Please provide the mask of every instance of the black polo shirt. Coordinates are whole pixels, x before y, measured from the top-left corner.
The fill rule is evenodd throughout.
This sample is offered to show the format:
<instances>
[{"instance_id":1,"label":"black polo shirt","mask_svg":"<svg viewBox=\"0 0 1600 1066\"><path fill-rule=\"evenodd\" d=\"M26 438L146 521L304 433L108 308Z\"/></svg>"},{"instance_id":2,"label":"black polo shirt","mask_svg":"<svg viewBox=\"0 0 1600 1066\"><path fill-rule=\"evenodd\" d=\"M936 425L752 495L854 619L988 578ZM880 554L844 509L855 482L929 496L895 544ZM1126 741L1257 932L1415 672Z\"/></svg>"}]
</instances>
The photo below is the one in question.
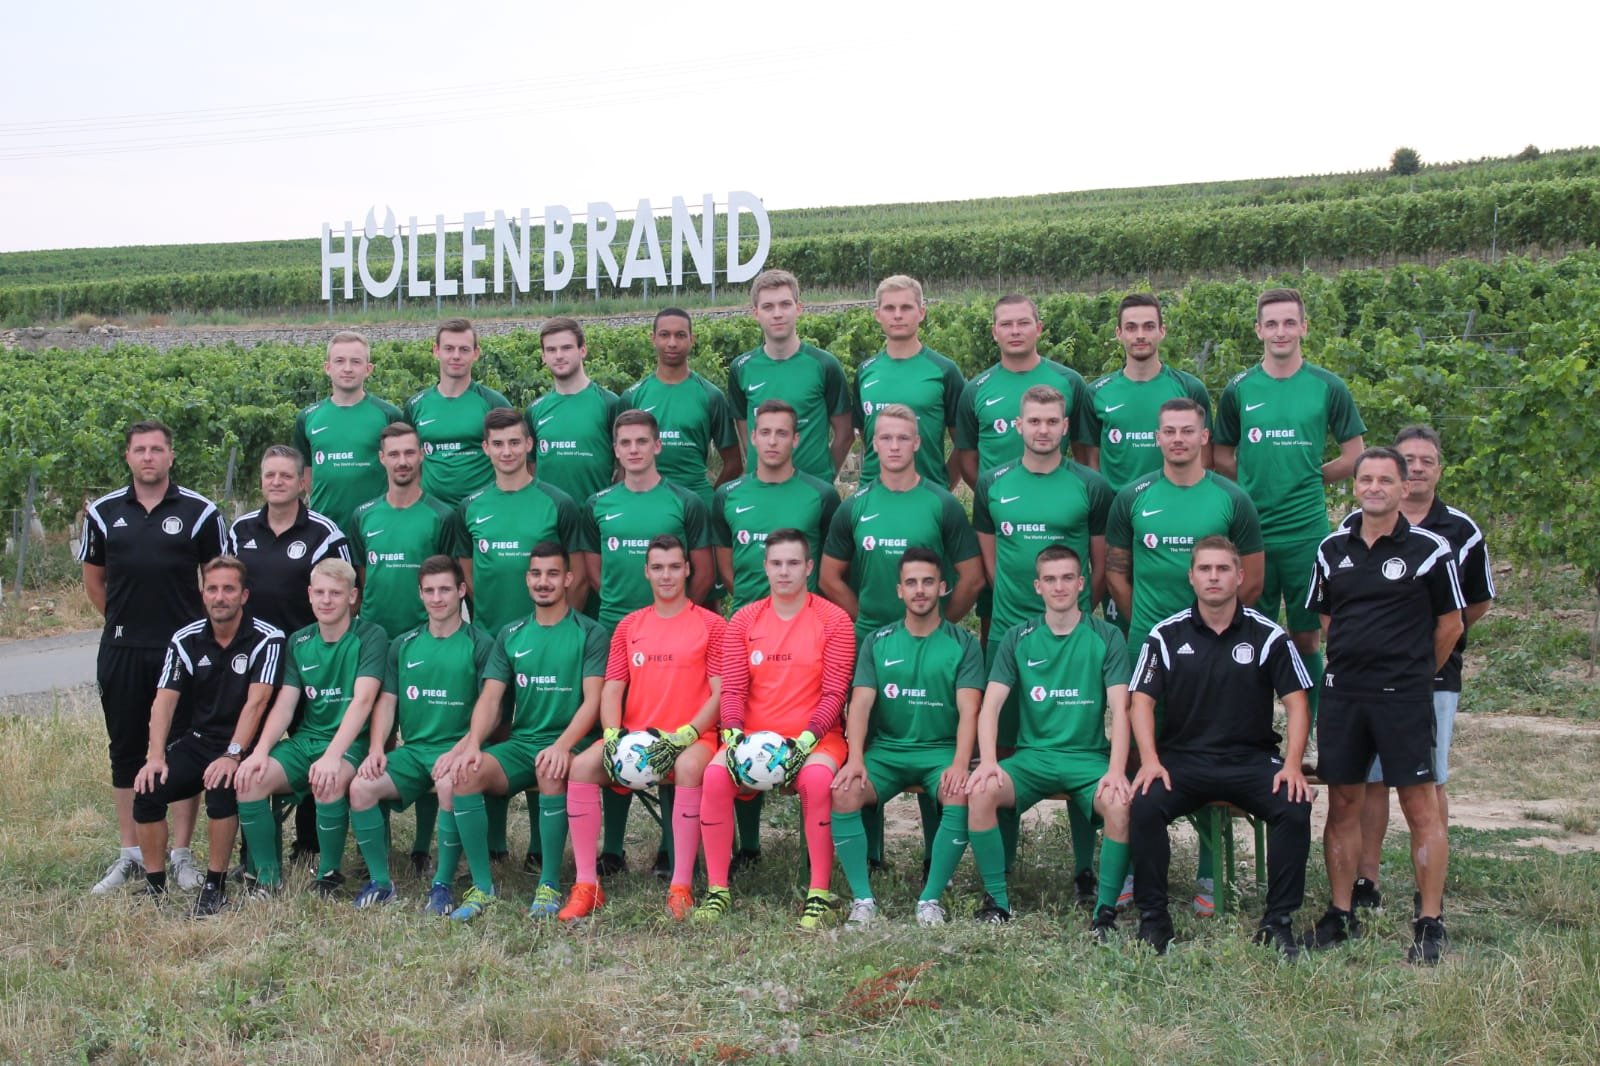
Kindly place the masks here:
<instances>
[{"instance_id":1,"label":"black polo shirt","mask_svg":"<svg viewBox=\"0 0 1600 1066\"><path fill-rule=\"evenodd\" d=\"M1285 631L1261 613L1239 605L1228 626L1219 634L1202 620L1195 605L1156 624L1141 647L1129 693L1143 693L1164 703L1165 727L1158 746L1160 751L1196 755L1258 751L1277 752L1281 737L1272 729L1274 697L1310 689L1311 677Z\"/></svg>"},{"instance_id":2,"label":"black polo shirt","mask_svg":"<svg viewBox=\"0 0 1600 1066\"><path fill-rule=\"evenodd\" d=\"M232 641L226 647L218 644L209 619L199 619L177 631L169 642L158 687L179 693L179 707L174 721L188 721L188 729L209 742L225 745L230 741L252 684L278 685L282 677L285 635L280 629L246 612Z\"/></svg>"},{"instance_id":3,"label":"black polo shirt","mask_svg":"<svg viewBox=\"0 0 1600 1066\"><path fill-rule=\"evenodd\" d=\"M162 648L179 628L204 612L198 581L198 566L221 554L227 537L222 517L216 506L205 497L170 481L165 496L149 513L139 504L131 485L95 500L88 508L78 560L106 568L106 622L101 643L125 647Z\"/></svg>"},{"instance_id":4,"label":"black polo shirt","mask_svg":"<svg viewBox=\"0 0 1600 1066\"><path fill-rule=\"evenodd\" d=\"M1399 514L1393 531L1381 537L1369 549L1360 536L1363 516L1357 512L1319 545L1306 607L1329 617L1324 688L1367 698L1430 697L1435 669L1433 637L1437 617L1465 607L1451 545L1440 535L1412 525Z\"/></svg>"},{"instance_id":5,"label":"black polo shirt","mask_svg":"<svg viewBox=\"0 0 1600 1066\"><path fill-rule=\"evenodd\" d=\"M294 523L281 535L275 534L268 523L264 507L241 516L233 524L228 533L229 551L246 564L250 612L270 622L289 634L315 622L307 594L311 568L324 558L333 557L350 562L352 557L346 536L332 520L310 508L301 500Z\"/></svg>"}]
</instances>

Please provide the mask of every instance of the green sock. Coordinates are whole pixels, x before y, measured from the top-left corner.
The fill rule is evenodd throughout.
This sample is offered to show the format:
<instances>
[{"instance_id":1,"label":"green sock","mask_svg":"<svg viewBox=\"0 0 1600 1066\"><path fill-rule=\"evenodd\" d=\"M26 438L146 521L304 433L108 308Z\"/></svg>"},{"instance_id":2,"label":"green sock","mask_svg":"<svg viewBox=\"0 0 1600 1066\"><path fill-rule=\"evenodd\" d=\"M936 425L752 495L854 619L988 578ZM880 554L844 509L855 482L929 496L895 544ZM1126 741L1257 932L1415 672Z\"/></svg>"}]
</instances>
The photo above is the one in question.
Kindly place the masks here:
<instances>
[{"instance_id":1,"label":"green sock","mask_svg":"<svg viewBox=\"0 0 1600 1066\"><path fill-rule=\"evenodd\" d=\"M603 820L601 853L622 856L625 852L625 836L627 819L633 796L631 792L619 793L607 786L602 786L602 816Z\"/></svg>"},{"instance_id":2,"label":"green sock","mask_svg":"<svg viewBox=\"0 0 1600 1066\"><path fill-rule=\"evenodd\" d=\"M883 859L885 826L884 812L881 804L874 804L864 808L860 812L865 835L866 850L869 861L881 863Z\"/></svg>"},{"instance_id":3,"label":"green sock","mask_svg":"<svg viewBox=\"0 0 1600 1066\"><path fill-rule=\"evenodd\" d=\"M919 900L937 900L941 895L959 863L967 847L967 807L947 804L944 808L931 850L931 859L927 881Z\"/></svg>"},{"instance_id":4,"label":"green sock","mask_svg":"<svg viewBox=\"0 0 1600 1066\"><path fill-rule=\"evenodd\" d=\"M412 853L428 853L431 849L439 809L437 797L433 792L426 792L416 800L414 811L416 822L413 842L411 848Z\"/></svg>"},{"instance_id":5,"label":"green sock","mask_svg":"<svg viewBox=\"0 0 1600 1066\"><path fill-rule=\"evenodd\" d=\"M1209 843L1209 837L1204 833L1200 833L1199 838L1196 872L1196 878L1214 878L1215 874L1216 861L1214 853ZM1202 828L1205 824L1205 820L1216 817L1216 812L1207 810L1202 815Z\"/></svg>"},{"instance_id":6,"label":"green sock","mask_svg":"<svg viewBox=\"0 0 1600 1066\"><path fill-rule=\"evenodd\" d=\"M747 800L736 800L734 807L739 850L755 852L761 850L761 820L764 798L764 793L757 793L755 798Z\"/></svg>"},{"instance_id":7,"label":"green sock","mask_svg":"<svg viewBox=\"0 0 1600 1066\"><path fill-rule=\"evenodd\" d=\"M1128 842L1115 841L1106 836L1101 843L1097 906L1116 906L1129 868L1130 854Z\"/></svg>"},{"instance_id":8,"label":"green sock","mask_svg":"<svg viewBox=\"0 0 1600 1066\"><path fill-rule=\"evenodd\" d=\"M1001 808L996 811L997 827L1002 839L1004 852L1004 869L1008 875L1014 867L1020 834L1020 814L1013 808Z\"/></svg>"},{"instance_id":9,"label":"green sock","mask_svg":"<svg viewBox=\"0 0 1600 1066\"><path fill-rule=\"evenodd\" d=\"M465 854L469 871L475 886L482 892L493 893L493 879L488 836L489 826L486 798L480 794L455 796L455 825L458 837L458 845Z\"/></svg>"},{"instance_id":10,"label":"green sock","mask_svg":"<svg viewBox=\"0 0 1600 1066\"><path fill-rule=\"evenodd\" d=\"M1095 854L1096 832L1090 817L1081 812L1075 804L1068 804L1070 830L1075 863L1074 876L1093 868Z\"/></svg>"},{"instance_id":11,"label":"green sock","mask_svg":"<svg viewBox=\"0 0 1600 1066\"><path fill-rule=\"evenodd\" d=\"M1320 701L1320 691L1323 679L1325 664L1323 655L1320 649L1302 656L1305 665L1310 675L1312 684L1308 694L1311 725L1315 727Z\"/></svg>"},{"instance_id":12,"label":"green sock","mask_svg":"<svg viewBox=\"0 0 1600 1066\"><path fill-rule=\"evenodd\" d=\"M281 882L281 848L270 800L238 801L240 825L248 848L251 863L261 885L275 885Z\"/></svg>"},{"instance_id":13,"label":"green sock","mask_svg":"<svg viewBox=\"0 0 1600 1066\"><path fill-rule=\"evenodd\" d=\"M831 825L835 851L853 896L858 899L872 898L869 876L867 835L861 811L837 812L832 813Z\"/></svg>"},{"instance_id":14,"label":"green sock","mask_svg":"<svg viewBox=\"0 0 1600 1066\"><path fill-rule=\"evenodd\" d=\"M392 880L389 862L388 841L383 810L375 806L362 810L352 809L349 813L350 822L361 855L367 864L370 879L380 885L391 886Z\"/></svg>"},{"instance_id":15,"label":"green sock","mask_svg":"<svg viewBox=\"0 0 1600 1066\"><path fill-rule=\"evenodd\" d=\"M559 888L560 880L559 875L568 836L568 821L566 811L566 798L565 793L551 796L540 795L538 799L539 821L539 838L542 860L540 878L540 883Z\"/></svg>"},{"instance_id":16,"label":"green sock","mask_svg":"<svg viewBox=\"0 0 1600 1066\"><path fill-rule=\"evenodd\" d=\"M349 831L349 806L347 798L341 798L327 803L316 802L316 819L319 848L318 879L323 878L339 871Z\"/></svg>"},{"instance_id":17,"label":"green sock","mask_svg":"<svg viewBox=\"0 0 1600 1066\"><path fill-rule=\"evenodd\" d=\"M488 820L486 834L486 840L489 851L497 853L509 853L508 831L509 809L512 797L508 796L490 796L484 797ZM530 809L530 821L532 813Z\"/></svg>"},{"instance_id":18,"label":"green sock","mask_svg":"<svg viewBox=\"0 0 1600 1066\"><path fill-rule=\"evenodd\" d=\"M674 801L675 787L667 786L658 789L660 824L660 838L657 851L664 851L667 855L669 864L675 863L675 851L672 816Z\"/></svg>"},{"instance_id":19,"label":"green sock","mask_svg":"<svg viewBox=\"0 0 1600 1066\"><path fill-rule=\"evenodd\" d=\"M940 807L934 795L924 793L917 796L924 847L924 858L928 859L932 853L933 844L940 822Z\"/></svg>"},{"instance_id":20,"label":"green sock","mask_svg":"<svg viewBox=\"0 0 1600 1066\"><path fill-rule=\"evenodd\" d=\"M1000 908L1010 911L1005 868L1004 843L997 827L985 830L969 832L969 837L975 861L986 891Z\"/></svg>"},{"instance_id":21,"label":"green sock","mask_svg":"<svg viewBox=\"0 0 1600 1066\"><path fill-rule=\"evenodd\" d=\"M441 805L437 818L438 856L434 882L448 886L453 884L462 853L461 839L453 811L445 809Z\"/></svg>"}]
</instances>

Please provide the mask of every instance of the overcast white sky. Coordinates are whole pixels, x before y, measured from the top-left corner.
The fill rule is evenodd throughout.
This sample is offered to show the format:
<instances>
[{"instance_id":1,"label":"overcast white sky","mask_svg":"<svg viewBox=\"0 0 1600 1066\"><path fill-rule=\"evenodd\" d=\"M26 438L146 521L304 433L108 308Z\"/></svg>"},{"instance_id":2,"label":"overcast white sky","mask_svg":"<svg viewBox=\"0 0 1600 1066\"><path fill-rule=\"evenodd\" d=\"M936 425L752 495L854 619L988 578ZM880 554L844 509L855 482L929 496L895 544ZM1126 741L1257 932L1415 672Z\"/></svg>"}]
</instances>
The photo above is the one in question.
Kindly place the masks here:
<instances>
[{"instance_id":1,"label":"overcast white sky","mask_svg":"<svg viewBox=\"0 0 1600 1066\"><path fill-rule=\"evenodd\" d=\"M1264 3L931 3L665 4L445 3L398 0L250 5L89 1L9 5L0 78L0 250L306 237L389 204L400 217L516 209L607 200L626 214L641 196L664 208L672 196L749 189L773 208L941 199L1355 170L1382 166L1402 143L1434 162L1600 142L1592 64L1583 60L1600 30L1600 4Z\"/></svg>"}]
</instances>

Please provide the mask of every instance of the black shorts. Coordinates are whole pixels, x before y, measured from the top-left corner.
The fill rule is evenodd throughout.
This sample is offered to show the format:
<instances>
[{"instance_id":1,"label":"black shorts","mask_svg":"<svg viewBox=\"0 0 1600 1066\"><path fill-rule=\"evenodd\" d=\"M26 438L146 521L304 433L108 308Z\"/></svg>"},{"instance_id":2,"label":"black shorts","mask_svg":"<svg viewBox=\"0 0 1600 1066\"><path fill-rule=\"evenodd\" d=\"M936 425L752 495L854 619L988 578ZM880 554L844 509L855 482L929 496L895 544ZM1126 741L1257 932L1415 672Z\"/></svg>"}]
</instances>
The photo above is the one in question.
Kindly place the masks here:
<instances>
[{"instance_id":1,"label":"black shorts","mask_svg":"<svg viewBox=\"0 0 1600 1066\"><path fill-rule=\"evenodd\" d=\"M1317 720L1318 776L1329 785L1354 785L1366 782L1374 755L1382 759L1384 783L1393 788L1434 782L1433 755L1435 720L1431 694L1415 698L1368 698L1323 688Z\"/></svg>"},{"instance_id":2,"label":"black shorts","mask_svg":"<svg viewBox=\"0 0 1600 1066\"><path fill-rule=\"evenodd\" d=\"M150 793L135 793L133 810L134 820L142 824L164 821L169 805L205 792L207 817L214 821L237 816L237 799L233 786L207 790L203 784L204 771L226 750L227 741L208 740L190 731L169 745L166 751L168 769L167 780Z\"/></svg>"},{"instance_id":3,"label":"black shorts","mask_svg":"<svg viewBox=\"0 0 1600 1066\"><path fill-rule=\"evenodd\" d=\"M147 754L150 713L165 656L165 648L128 647L101 643L97 657L96 677L107 733L113 788L131 788ZM171 735L177 736L186 724L174 721Z\"/></svg>"}]
</instances>

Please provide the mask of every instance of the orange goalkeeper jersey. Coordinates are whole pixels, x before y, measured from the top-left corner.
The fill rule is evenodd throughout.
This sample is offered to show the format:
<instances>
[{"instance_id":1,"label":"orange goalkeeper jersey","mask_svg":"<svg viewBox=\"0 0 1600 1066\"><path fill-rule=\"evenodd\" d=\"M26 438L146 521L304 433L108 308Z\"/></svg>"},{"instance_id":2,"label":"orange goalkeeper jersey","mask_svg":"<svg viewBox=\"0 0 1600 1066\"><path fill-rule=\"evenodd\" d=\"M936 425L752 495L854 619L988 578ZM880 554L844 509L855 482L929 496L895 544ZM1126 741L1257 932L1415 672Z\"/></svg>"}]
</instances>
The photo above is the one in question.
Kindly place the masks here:
<instances>
[{"instance_id":1,"label":"orange goalkeeper jersey","mask_svg":"<svg viewBox=\"0 0 1600 1066\"><path fill-rule=\"evenodd\" d=\"M613 635L604 679L627 682L622 719L623 730L632 731L655 728L668 733L689 723L710 696L710 677L721 676L725 624L718 614L694 604L670 617L659 616L653 604L629 613L619 623Z\"/></svg>"},{"instance_id":2,"label":"orange goalkeeper jersey","mask_svg":"<svg viewBox=\"0 0 1600 1066\"><path fill-rule=\"evenodd\" d=\"M819 738L830 731L841 729L841 713L849 690L856 651L853 624L841 607L811 593L799 614L787 620L779 617L769 596L738 610L728 623L724 639L721 723L724 728L740 728L748 732L771 730L790 738L807 729Z\"/></svg>"}]
</instances>

